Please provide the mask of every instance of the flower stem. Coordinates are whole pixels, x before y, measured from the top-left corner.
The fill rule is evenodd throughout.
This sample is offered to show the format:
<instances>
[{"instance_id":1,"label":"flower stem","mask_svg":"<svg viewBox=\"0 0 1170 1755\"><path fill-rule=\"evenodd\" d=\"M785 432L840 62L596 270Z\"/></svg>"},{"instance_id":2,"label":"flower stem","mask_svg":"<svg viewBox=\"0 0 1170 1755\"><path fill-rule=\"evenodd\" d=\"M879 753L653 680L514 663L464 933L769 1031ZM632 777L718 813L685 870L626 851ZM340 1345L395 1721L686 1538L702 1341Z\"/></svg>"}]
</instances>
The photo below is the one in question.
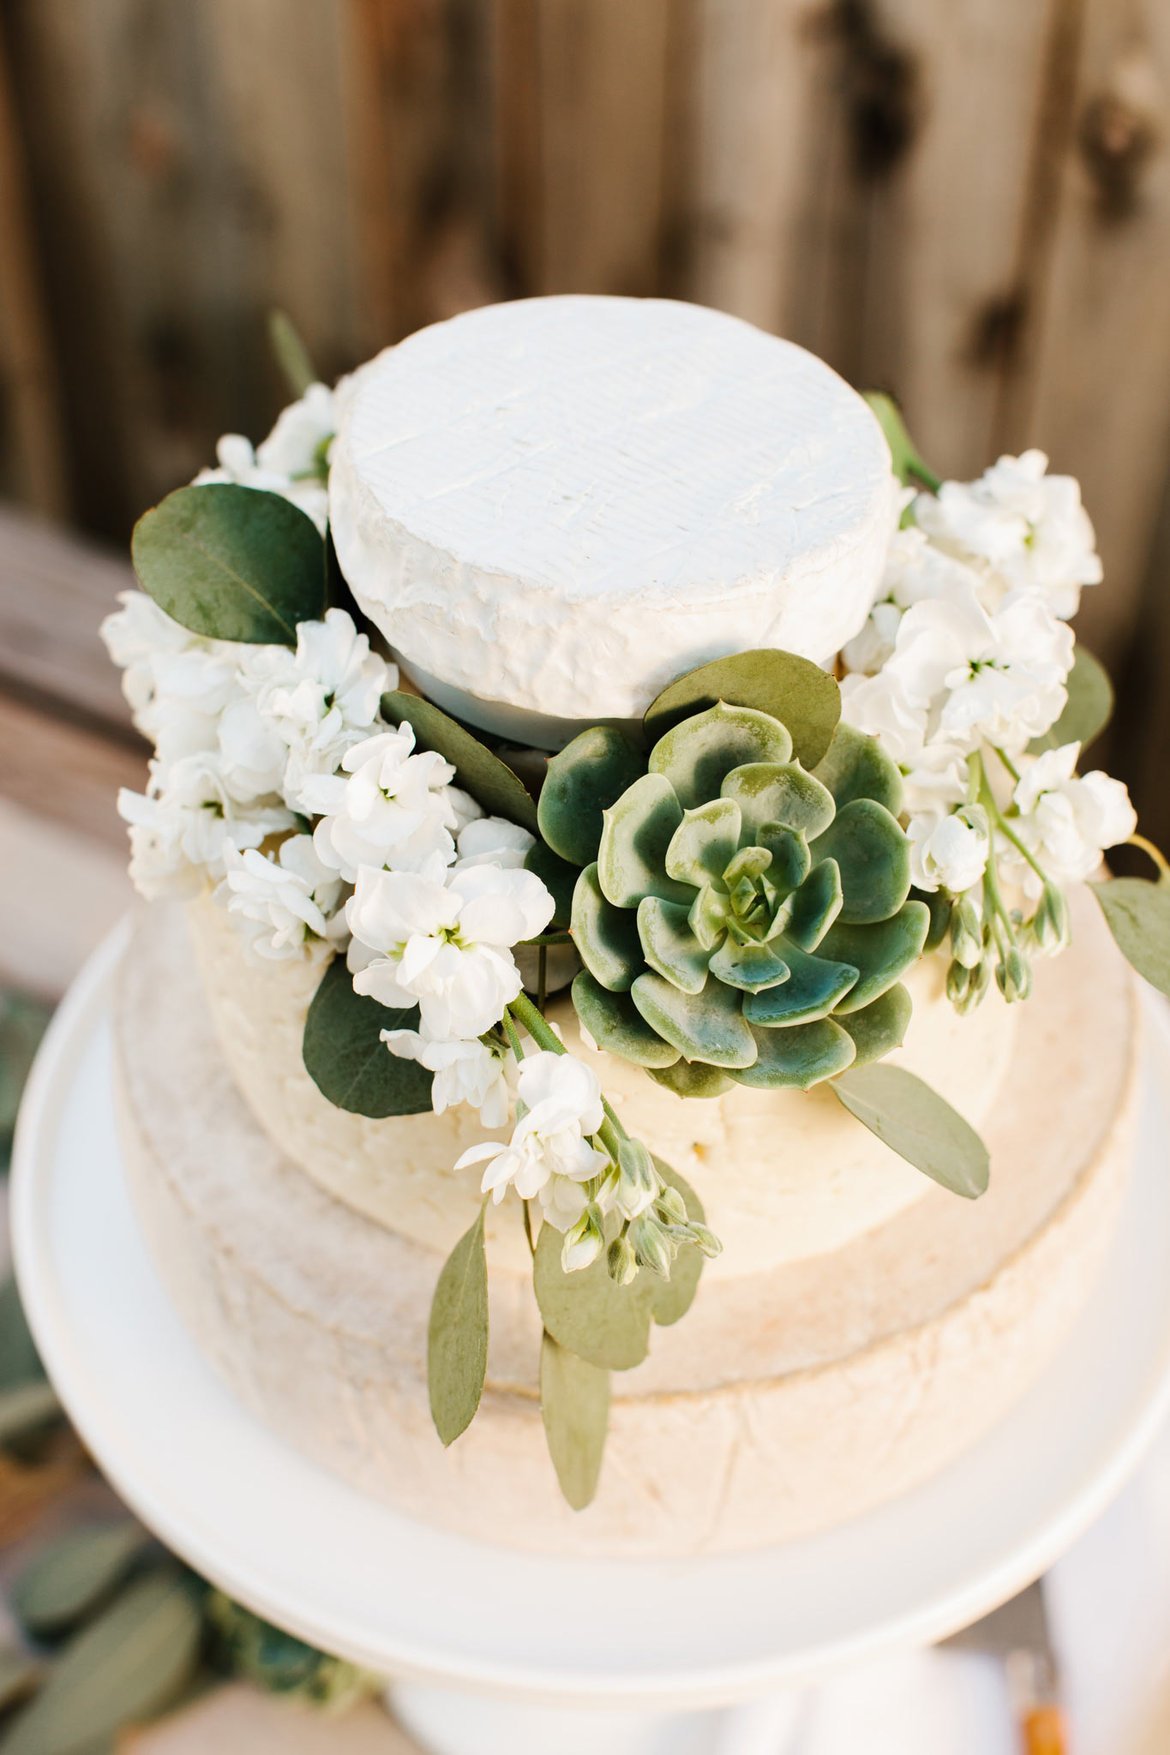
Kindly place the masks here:
<instances>
[{"instance_id":1,"label":"flower stem","mask_svg":"<svg viewBox=\"0 0 1170 1755\"><path fill-rule=\"evenodd\" d=\"M567 1053L564 1045L548 1023L541 1011L523 991L508 1007L505 1014L509 1021L523 1026L541 1048L559 1054Z\"/></svg>"},{"instance_id":2,"label":"flower stem","mask_svg":"<svg viewBox=\"0 0 1170 1755\"><path fill-rule=\"evenodd\" d=\"M530 1252L534 1257L536 1249L532 1225L529 1201L524 1198L521 1202L525 1232Z\"/></svg>"},{"instance_id":3,"label":"flower stem","mask_svg":"<svg viewBox=\"0 0 1170 1755\"><path fill-rule=\"evenodd\" d=\"M1133 845L1146 853L1156 866L1158 870L1158 881L1162 882L1170 878L1170 864L1155 844L1139 833L1135 832L1129 839L1129 844Z\"/></svg>"},{"instance_id":4,"label":"flower stem","mask_svg":"<svg viewBox=\"0 0 1170 1755\"><path fill-rule=\"evenodd\" d=\"M537 1007L543 1013L547 999L547 982L548 966L547 946L541 945L538 952L538 976Z\"/></svg>"},{"instance_id":5,"label":"flower stem","mask_svg":"<svg viewBox=\"0 0 1170 1755\"><path fill-rule=\"evenodd\" d=\"M997 757L1014 782L1019 783L1021 776L1018 769L1003 749L998 746L992 746Z\"/></svg>"},{"instance_id":6,"label":"flower stem","mask_svg":"<svg viewBox=\"0 0 1170 1755\"><path fill-rule=\"evenodd\" d=\"M982 775L979 798L995 825L1037 875L1045 885L1049 882L1047 874L1030 851L1011 827L1000 808L987 778L981 757L977 757ZM1010 771L1014 773L1001 751L996 751ZM992 848L992 860L995 853Z\"/></svg>"}]
</instances>

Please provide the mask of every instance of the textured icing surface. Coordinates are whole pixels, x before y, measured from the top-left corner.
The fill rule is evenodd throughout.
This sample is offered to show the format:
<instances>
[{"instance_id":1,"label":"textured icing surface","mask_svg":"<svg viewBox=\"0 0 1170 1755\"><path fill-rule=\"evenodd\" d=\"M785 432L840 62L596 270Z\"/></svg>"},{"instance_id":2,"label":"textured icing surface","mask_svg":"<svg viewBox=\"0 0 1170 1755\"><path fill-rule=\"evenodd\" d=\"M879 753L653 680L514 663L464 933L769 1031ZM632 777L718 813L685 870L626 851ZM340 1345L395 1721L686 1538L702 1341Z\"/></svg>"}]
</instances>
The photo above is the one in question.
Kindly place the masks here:
<instances>
[{"instance_id":1,"label":"textured icing surface","mask_svg":"<svg viewBox=\"0 0 1170 1755\"><path fill-rule=\"evenodd\" d=\"M1027 1388L1084 1303L1107 1242L1131 1144L1132 985L1098 960L1099 989L1085 982L1084 964L1030 1005L1012 1078L990 1121L994 1189L974 1208L933 1190L929 1200L835 1255L743 1282L706 1281L686 1322L658 1334L650 1361L617 1378L601 1495L589 1512L575 1517L557 1498L534 1393L540 1328L527 1282L494 1271L488 1387L475 1424L444 1454L429 1422L424 1369L427 1310L442 1256L334 1202L279 1152L234 1091L192 976L182 932L156 933L163 910L154 909L124 971L114 1028L121 1128L132 1188L165 1284L206 1355L246 1403L293 1444L372 1495L438 1524L548 1551L666 1553L758 1546L831 1525L907 1488L975 1441ZM1081 1029L1067 1029L1079 997Z\"/></svg>"},{"instance_id":2,"label":"textured icing surface","mask_svg":"<svg viewBox=\"0 0 1170 1755\"><path fill-rule=\"evenodd\" d=\"M630 1131L645 1140L699 1190L726 1249L710 1271L720 1277L747 1275L835 1249L925 1198L926 1181L848 1115L830 1094L740 1088L714 1100L685 1101L649 1079L639 1068L583 1046L571 1006L563 999L552 1011L567 1044L591 1063ZM239 936L225 910L207 898L191 909L192 926L207 993L232 1074L259 1118L291 1157L329 1192L384 1223L445 1252L473 1220L479 1202L477 1172L451 1169L462 1152L487 1134L469 1109L378 1122L337 1111L321 1096L304 1070L301 1052L304 1016L320 970L290 963L255 965L241 956ZM977 1126L993 1101L1010 1058L1018 1015L994 998L970 1018L959 1019L944 996L942 961L929 958L910 972L915 1014L900 1062L932 1083ZM527 1271L527 1247L512 1208L491 1211L488 1246L493 1259Z\"/></svg>"},{"instance_id":3,"label":"textured icing surface","mask_svg":"<svg viewBox=\"0 0 1170 1755\"><path fill-rule=\"evenodd\" d=\"M347 400L332 466L331 513L340 561L360 603L429 692L499 730L535 731L525 713L566 721L637 717L667 680L708 658L753 646L779 646L823 662L851 636L868 610L889 537L893 490L885 441L863 400L814 355L727 315L675 302L562 296L487 307L424 330L359 370ZM521 718L502 725L493 701L520 711Z\"/></svg>"}]
</instances>

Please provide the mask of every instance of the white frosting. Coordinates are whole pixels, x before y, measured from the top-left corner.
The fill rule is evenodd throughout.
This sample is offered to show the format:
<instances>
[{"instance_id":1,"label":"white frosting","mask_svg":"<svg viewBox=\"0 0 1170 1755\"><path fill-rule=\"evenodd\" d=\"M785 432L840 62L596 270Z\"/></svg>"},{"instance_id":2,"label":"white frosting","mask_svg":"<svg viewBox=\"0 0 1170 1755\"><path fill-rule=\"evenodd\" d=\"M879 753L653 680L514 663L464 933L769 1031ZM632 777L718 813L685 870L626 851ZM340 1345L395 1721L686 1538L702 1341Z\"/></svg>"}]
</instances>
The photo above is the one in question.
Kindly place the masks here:
<instances>
[{"instance_id":1,"label":"white frosting","mask_svg":"<svg viewBox=\"0 0 1170 1755\"><path fill-rule=\"evenodd\" d=\"M864 401L814 355L730 316L682 303L573 296L485 307L420 332L358 371L346 399L331 469L331 519L340 562L355 595L423 691L480 726L552 748L588 722L637 719L656 693L683 670L732 651L774 645L826 662L859 627L872 601L891 529L893 482L885 440Z\"/></svg>"}]
</instances>

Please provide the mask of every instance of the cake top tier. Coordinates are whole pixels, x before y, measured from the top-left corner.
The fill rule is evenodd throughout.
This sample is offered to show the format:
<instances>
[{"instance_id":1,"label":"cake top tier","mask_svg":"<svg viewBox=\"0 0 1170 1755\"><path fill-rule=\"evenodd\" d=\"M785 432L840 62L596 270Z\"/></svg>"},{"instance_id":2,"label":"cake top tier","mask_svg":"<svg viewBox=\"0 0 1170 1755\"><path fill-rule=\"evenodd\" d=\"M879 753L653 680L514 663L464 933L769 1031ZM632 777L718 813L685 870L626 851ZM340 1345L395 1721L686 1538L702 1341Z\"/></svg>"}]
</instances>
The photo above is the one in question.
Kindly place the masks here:
<instances>
[{"instance_id":1,"label":"cake top tier","mask_svg":"<svg viewBox=\"0 0 1170 1755\"><path fill-rule=\"evenodd\" d=\"M482 308L418 333L358 371L346 399L332 466L331 513L340 560L357 597L424 691L480 726L553 746L583 723L634 718L678 672L733 650L769 644L826 660L856 631L870 606L890 531L893 488L886 442L863 400L814 355L726 315L679 302L562 296Z\"/></svg>"}]
</instances>

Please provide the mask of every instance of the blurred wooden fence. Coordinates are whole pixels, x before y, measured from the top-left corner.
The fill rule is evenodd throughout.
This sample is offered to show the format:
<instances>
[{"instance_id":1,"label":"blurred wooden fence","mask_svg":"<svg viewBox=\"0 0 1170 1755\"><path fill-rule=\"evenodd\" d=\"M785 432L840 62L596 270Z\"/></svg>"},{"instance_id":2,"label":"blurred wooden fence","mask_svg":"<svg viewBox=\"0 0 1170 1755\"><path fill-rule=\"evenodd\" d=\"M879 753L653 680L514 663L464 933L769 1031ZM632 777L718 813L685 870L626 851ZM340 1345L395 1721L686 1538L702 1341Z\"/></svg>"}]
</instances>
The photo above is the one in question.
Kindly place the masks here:
<instances>
[{"instance_id":1,"label":"blurred wooden fence","mask_svg":"<svg viewBox=\"0 0 1170 1755\"><path fill-rule=\"evenodd\" d=\"M853 381L896 389L926 452L944 473L974 473L1001 450L1037 442L1082 479L1106 560L1107 586L1086 598L1086 634L1130 678L1126 709L1167 746L1170 633L1158 556L1170 550L1164 506L1170 470L1170 0L0 0L0 490L119 538L135 512L196 469L222 429L263 433L280 395L262 340L267 308L287 307L328 375L423 323L487 299L561 290L666 293L725 307L813 347Z\"/></svg>"}]
</instances>

